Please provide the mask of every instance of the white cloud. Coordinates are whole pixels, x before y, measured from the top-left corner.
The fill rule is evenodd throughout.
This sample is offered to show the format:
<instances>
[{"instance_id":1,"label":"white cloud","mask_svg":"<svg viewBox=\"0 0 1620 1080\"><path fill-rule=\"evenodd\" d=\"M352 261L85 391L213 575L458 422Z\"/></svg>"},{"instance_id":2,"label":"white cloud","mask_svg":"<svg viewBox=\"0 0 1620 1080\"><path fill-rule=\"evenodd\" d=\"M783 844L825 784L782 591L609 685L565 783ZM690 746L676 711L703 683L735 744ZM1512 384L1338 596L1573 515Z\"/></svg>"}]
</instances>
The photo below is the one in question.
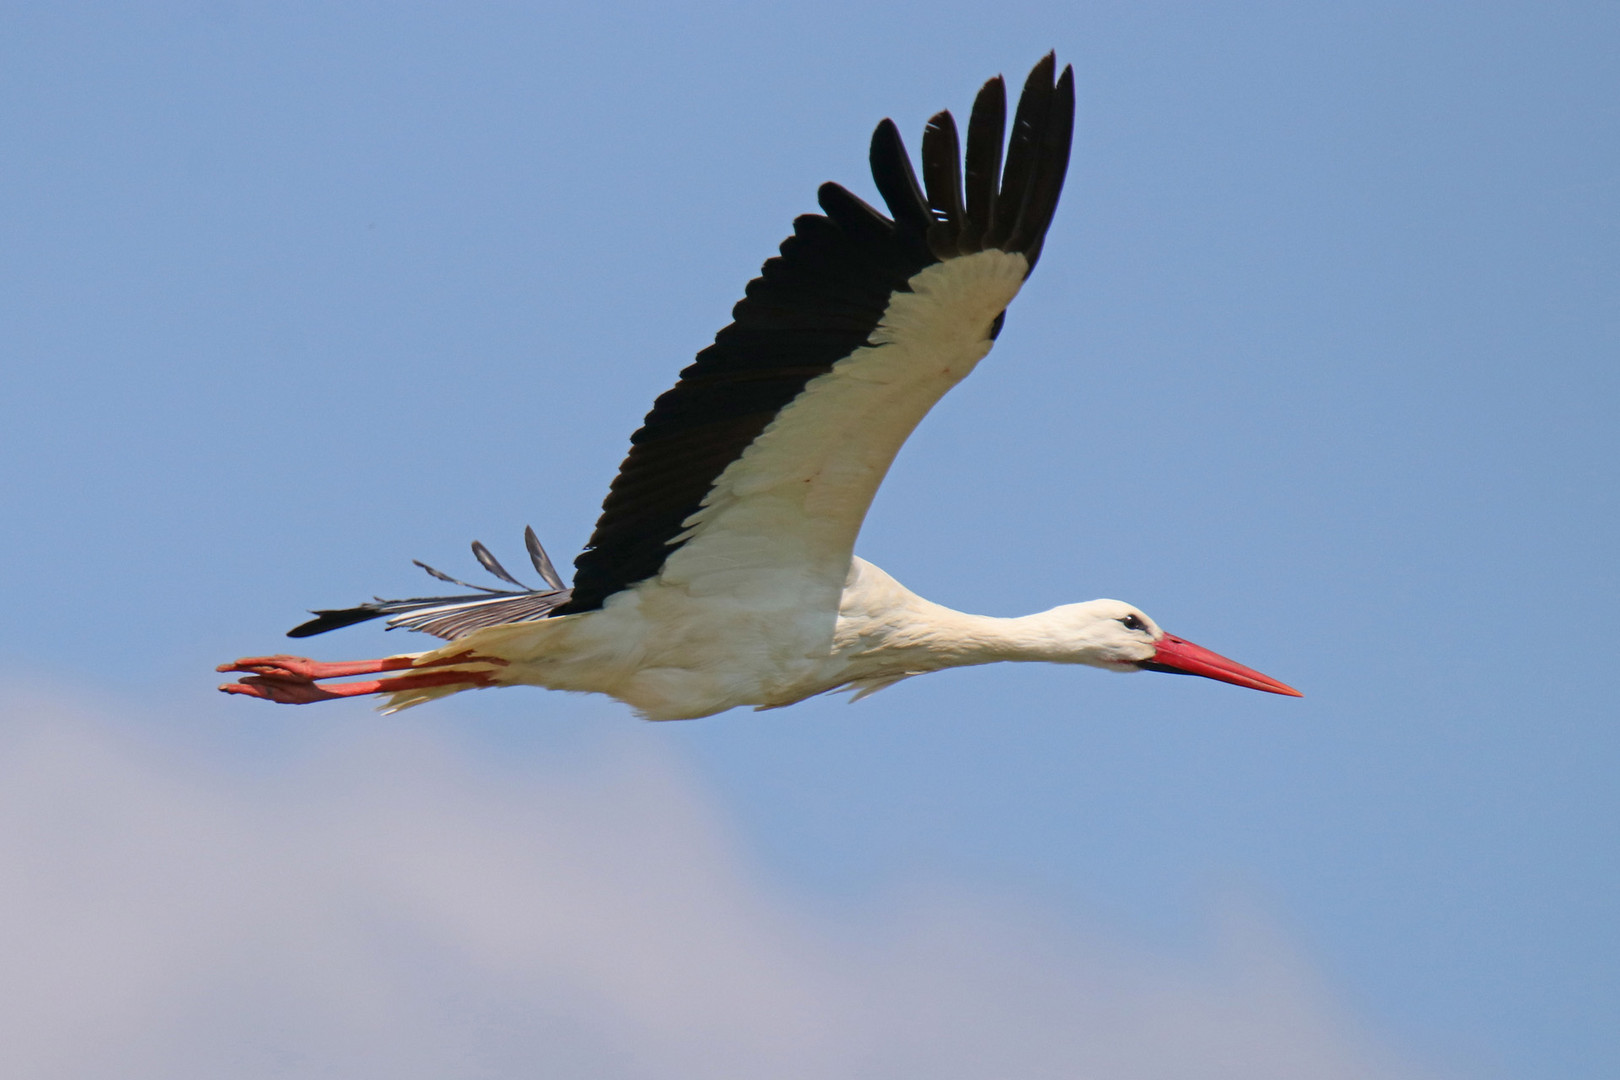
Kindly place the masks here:
<instances>
[{"instance_id":1,"label":"white cloud","mask_svg":"<svg viewBox=\"0 0 1620 1080\"><path fill-rule=\"evenodd\" d=\"M185 749L106 712L14 697L0 742L0 1075L41 1078L364 1078L573 1077L678 1080L898 1077L1141 1080L1367 1080L1416 1076L1363 1038L1278 935L1260 927L1232 933L1214 957L1174 958L1112 944L1015 898L920 887L861 914L827 913L760 880L694 782L668 761L613 751L576 775L504 765L426 727L368 725L361 733L302 743L296 758L271 766Z\"/></svg>"}]
</instances>

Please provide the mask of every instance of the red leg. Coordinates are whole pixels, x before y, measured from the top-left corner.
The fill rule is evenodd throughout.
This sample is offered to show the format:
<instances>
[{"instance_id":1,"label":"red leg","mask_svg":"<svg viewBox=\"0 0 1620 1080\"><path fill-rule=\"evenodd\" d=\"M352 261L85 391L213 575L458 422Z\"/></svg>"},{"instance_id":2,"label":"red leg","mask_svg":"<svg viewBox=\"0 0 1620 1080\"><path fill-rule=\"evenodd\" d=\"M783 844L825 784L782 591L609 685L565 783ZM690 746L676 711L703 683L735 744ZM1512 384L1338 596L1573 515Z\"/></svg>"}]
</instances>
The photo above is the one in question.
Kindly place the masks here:
<instances>
[{"instance_id":1,"label":"red leg","mask_svg":"<svg viewBox=\"0 0 1620 1080\"><path fill-rule=\"evenodd\" d=\"M281 654L272 656L239 659L233 663L218 665L216 672L244 672L259 675L283 676L311 680L377 673L383 671L409 669L414 665L411 657L402 657L346 662L319 662L304 658Z\"/></svg>"},{"instance_id":2,"label":"red leg","mask_svg":"<svg viewBox=\"0 0 1620 1080\"><path fill-rule=\"evenodd\" d=\"M478 687L491 685L493 680L488 671L423 671L376 680L319 686L317 680L423 667L427 668L470 662L505 664L499 659L475 657L469 652L419 665L410 657L397 657L374 660L330 663L283 655L242 659L216 669L223 672L249 672L240 682L221 685L220 691L287 704L301 704L376 693L392 693L440 686L459 685Z\"/></svg>"}]
</instances>

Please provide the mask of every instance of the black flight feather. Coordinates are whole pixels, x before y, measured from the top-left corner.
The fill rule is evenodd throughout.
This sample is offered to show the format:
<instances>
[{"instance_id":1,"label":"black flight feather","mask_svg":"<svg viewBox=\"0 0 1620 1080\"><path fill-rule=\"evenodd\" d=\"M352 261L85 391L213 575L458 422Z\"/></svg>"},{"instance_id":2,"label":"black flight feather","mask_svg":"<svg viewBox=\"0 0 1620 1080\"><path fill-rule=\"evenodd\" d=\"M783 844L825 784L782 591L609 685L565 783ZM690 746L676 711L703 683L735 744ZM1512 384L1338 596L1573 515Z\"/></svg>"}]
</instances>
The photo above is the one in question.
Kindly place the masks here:
<instances>
[{"instance_id":1,"label":"black flight feather","mask_svg":"<svg viewBox=\"0 0 1620 1080\"><path fill-rule=\"evenodd\" d=\"M998 76L986 82L976 97L969 121L964 168L965 172L966 212L964 223L958 239L958 247L964 254L983 250L985 236L994 223L995 198L1000 178L1006 109L1005 86L1002 78Z\"/></svg>"},{"instance_id":2,"label":"black flight feather","mask_svg":"<svg viewBox=\"0 0 1620 1080\"><path fill-rule=\"evenodd\" d=\"M992 226L984 237L985 246L1014 250L1008 243L1018 224L1030 197L1045 121L1052 100L1054 55L1049 53L1031 71L1019 100L1009 140Z\"/></svg>"},{"instance_id":3,"label":"black flight feather","mask_svg":"<svg viewBox=\"0 0 1620 1080\"><path fill-rule=\"evenodd\" d=\"M962 188L961 152L958 133L953 116L946 110L932 117L924 131L922 155L924 181L930 208L934 218L929 230L930 249L937 258L947 259L960 253L958 238L965 216Z\"/></svg>"}]
</instances>

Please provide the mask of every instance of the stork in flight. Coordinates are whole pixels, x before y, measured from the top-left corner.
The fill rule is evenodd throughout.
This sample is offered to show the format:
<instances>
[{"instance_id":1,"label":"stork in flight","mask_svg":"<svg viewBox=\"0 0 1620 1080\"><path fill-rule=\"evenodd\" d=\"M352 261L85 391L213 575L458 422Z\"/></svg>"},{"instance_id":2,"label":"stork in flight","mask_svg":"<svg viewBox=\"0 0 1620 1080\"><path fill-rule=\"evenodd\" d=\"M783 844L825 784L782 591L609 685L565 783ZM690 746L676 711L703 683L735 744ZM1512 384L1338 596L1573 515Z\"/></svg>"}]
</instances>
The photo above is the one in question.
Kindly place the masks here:
<instances>
[{"instance_id":1,"label":"stork in flight","mask_svg":"<svg viewBox=\"0 0 1620 1080\"><path fill-rule=\"evenodd\" d=\"M905 439L935 403L989 352L1012 300L1039 257L1067 169L1074 114L1073 70L1056 77L1051 53L1034 66L1019 101L1003 159L1007 93L999 76L980 89L967 126L965 158L951 113L935 114L923 133L921 186L893 122L879 123L869 148L872 173L892 220L833 182L818 189L822 214L805 214L733 310L733 320L655 402L614 481L569 589L529 529L526 546L544 587L526 588L477 542L473 553L509 589L469 585L425 566L429 573L475 593L369 603L317 615L288 634L300 638L375 618L448 640L434 651L347 663L327 663L283 655L245 658L218 670L247 673L222 691L293 704L379 693L391 711L467 689L521 684L610 695L652 720L699 718L740 706L781 707L836 689L854 690L854 700L927 671L999 661L1039 661L1198 675L1271 693L1300 696L1284 684L1172 635L1131 605L1107 599L1067 605L1017 619L964 614L924 600L852 551L867 508Z\"/></svg>"}]
</instances>

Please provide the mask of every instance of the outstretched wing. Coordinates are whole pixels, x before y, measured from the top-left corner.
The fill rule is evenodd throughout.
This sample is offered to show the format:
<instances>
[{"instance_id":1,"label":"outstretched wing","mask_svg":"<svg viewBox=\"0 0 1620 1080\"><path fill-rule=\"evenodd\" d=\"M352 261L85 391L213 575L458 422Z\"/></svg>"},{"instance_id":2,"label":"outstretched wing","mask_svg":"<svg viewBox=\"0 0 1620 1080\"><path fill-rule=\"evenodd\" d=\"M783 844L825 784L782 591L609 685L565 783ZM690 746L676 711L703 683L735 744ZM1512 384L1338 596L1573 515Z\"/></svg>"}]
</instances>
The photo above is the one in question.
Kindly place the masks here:
<instances>
[{"instance_id":1,"label":"outstretched wing","mask_svg":"<svg viewBox=\"0 0 1620 1080\"><path fill-rule=\"evenodd\" d=\"M476 542L473 551L485 568L516 590L469 585L424 566L431 574L478 594L377 601L352 608L320 611L288 635L300 638L387 615L389 624L455 640L485 627L599 609L614 595L655 580L696 597L725 598L763 616L774 610L834 614L857 534L871 500L900 447L926 412L988 352L1009 304L1039 256L1066 173L1074 115L1073 76L1067 67L1054 82L1055 60L1049 53L1031 72L1020 99L1003 159L1007 96L1000 76L985 83L968 123L965 159L951 113L934 115L924 131L921 186L894 123L885 119L874 132L870 154L873 175L892 221L837 184L824 184L817 195L825 215L805 215L733 310L733 321L661 397L637 432L586 550L577 558L573 590L565 588L530 530L527 546L546 587L527 589Z\"/></svg>"},{"instance_id":2,"label":"outstretched wing","mask_svg":"<svg viewBox=\"0 0 1620 1080\"><path fill-rule=\"evenodd\" d=\"M923 182L920 186L896 127L887 119L874 132L870 156L875 183L893 216L892 221L835 183L818 190L823 215L805 215L732 312L734 320L661 397L636 433L587 548L577 559L573 595L555 614L595 610L615 594L653 579L698 595L772 599L767 606L802 604L834 610L863 517L897 451L926 412L988 352L1009 303L1038 258L1066 173L1074 115L1073 75L1069 67L1054 81L1055 60L1049 53L1031 72L1019 101L1003 166L1006 95L1000 76L985 84L973 106L964 158L950 112L933 116L923 135Z\"/></svg>"}]
</instances>

